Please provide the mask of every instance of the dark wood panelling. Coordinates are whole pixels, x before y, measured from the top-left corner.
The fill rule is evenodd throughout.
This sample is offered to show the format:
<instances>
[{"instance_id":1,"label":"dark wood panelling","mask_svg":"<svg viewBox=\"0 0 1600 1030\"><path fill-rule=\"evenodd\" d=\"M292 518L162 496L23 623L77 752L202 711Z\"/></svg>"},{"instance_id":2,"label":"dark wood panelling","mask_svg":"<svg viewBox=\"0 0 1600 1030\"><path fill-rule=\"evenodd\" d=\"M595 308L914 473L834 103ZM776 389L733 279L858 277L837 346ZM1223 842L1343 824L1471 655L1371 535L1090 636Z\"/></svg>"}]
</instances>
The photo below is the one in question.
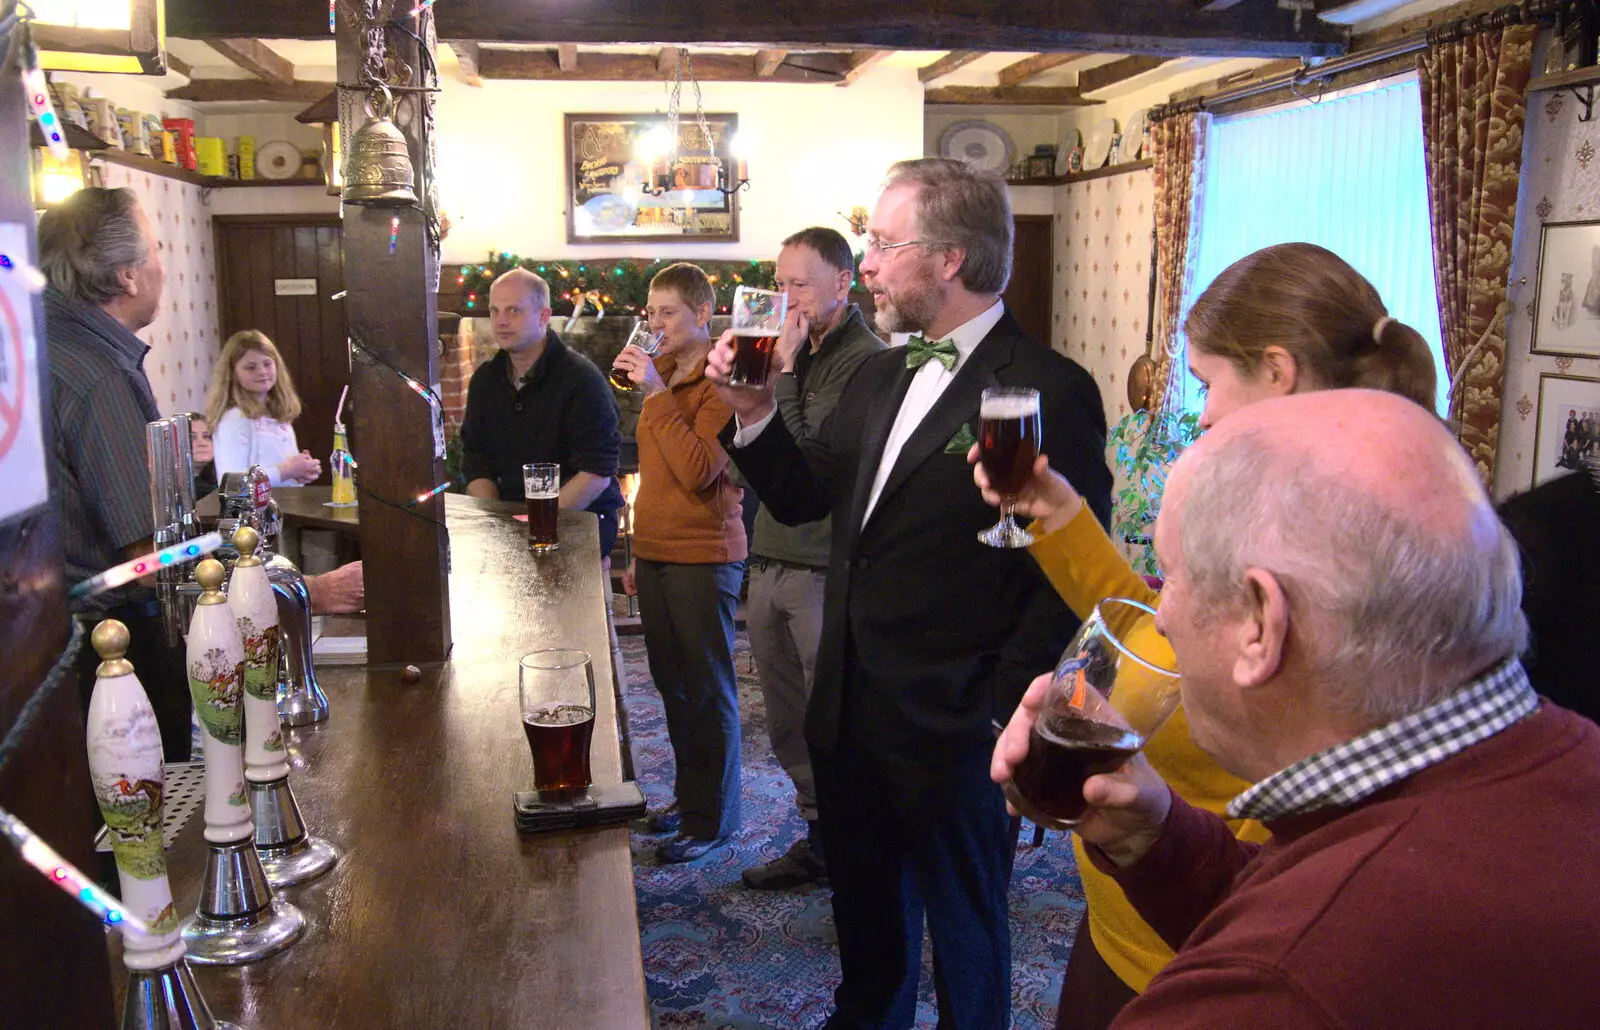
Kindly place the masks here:
<instances>
[{"instance_id":1,"label":"dark wood panelling","mask_svg":"<svg viewBox=\"0 0 1600 1030\"><path fill-rule=\"evenodd\" d=\"M1020 215L1014 217L1015 229L1012 277L1004 296L1005 303L1023 329L1040 342L1053 347L1052 303L1054 274L1053 255L1053 217Z\"/></svg>"}]
</instances>

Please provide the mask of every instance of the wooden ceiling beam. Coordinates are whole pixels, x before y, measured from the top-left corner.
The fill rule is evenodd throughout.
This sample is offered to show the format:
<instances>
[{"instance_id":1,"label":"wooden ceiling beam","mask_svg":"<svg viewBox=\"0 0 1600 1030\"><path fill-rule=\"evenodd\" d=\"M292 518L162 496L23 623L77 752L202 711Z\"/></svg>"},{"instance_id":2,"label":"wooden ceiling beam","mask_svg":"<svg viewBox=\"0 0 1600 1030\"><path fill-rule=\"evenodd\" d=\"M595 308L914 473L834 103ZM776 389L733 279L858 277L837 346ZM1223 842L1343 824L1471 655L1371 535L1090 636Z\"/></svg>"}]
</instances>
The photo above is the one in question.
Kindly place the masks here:
<instances>
[{"instance_id":1,"label":"wooden ceiling beam","mask_svg":"<svg viewBox=\"0 0 1600 1030\"><path fill-rule=\"evenodd\" d=\"M1301 62L1297 60L1284 60L1272 62L1206 83L1188 87L1174 92L1168 102L1179 102L1211 94L1226 88L1275 77L1301 68Z\"/></svg>"},{"instance_id":2,"label":"wooden ceiling beam","mask_svg":"<svg viewBox=\"0 0 1600 1030\"><path fill-rule=\"evenodd\" d=\"M194 79L187 85L166 92L165 96L172 99L200 102L275 101L279 102L310 103L322 99L335 85L330 82L316 82L296 81L285 86L256 79Z\"/></svg>"},{"instance_id":3,"label":"wooden ceiling beam","mask_svg":"<svg viewBox=\"0 0 1600 1030\"><path fill-rule=\"evenodd\" d=\"M670 76L675 74L678 64L678 47L661 47L655 57L655 69L658 76Z\"/></svg>"},{"instance_id":4,"label":"wooden ceiling beam","mask_svg":"<svg viewBox=\"0 0 1600 1030\"><path fill-rule=\"evenodd\" d=\"M1156 69L1167 63L1171 59L1146 55L1134 55L1103 65L1082 71L1078 77L1078 90L1086 95L1101 90Z\"/></svg>"},{"instance_id":5,"label":"wooden ceiling beam","mask_svg":"<svg viewBox=\"0 0 1600 1030\"><path fill-rule=\"evenodd\" d=\"M480 52L479 71L484 79L508 80L607 81L661 81L674 73L676 48L672 49L674 62L665 73L661 72L659 55L639 54L585 53L578 68L571 72L562 70L557 51L484 49ZM838 54L809 54L780 63L770 76L760 77L749 55L699 54L693 56L694 75L699 82L767 82L829 84L843 82L851 70L850 57Z\"/></svg>"},{"instance_id":6,"label":"wooden ceiling beam","mask_svg":"<svg viewBox=\"0 0 1600 1030\"><path fill-rule=\"evenodd\" d=\"M332 88L326 95L305 109L294 117L297 122L308 124L320 124L339 121L338 91Z\"/></svg>"},{"instance_id":7,"label":"wooden ceiling beam","mask_svg":"<svg viewBox=\"0 0 1600 1030\"><path fill-rule=\"evenodd\" d=\"M1041 53L1005 66L998 73L998 85L1003 88L1020 86L1049 70L1082 58L1089 55L1078 52L1066 52L1064 53Z\"/></svg>"},{"instance_id":8,"label":"wooden ceiling beam","mask_svg":"<svg viewBox=\"0 0 1600 1030\"><path fill-rule=\"evenodd\" d=\"M778 67L783 63L789 52L784 49L764 49L758 51L754 58L754 68L757 78L766 78L772 76Z\"/></svg>"},{"instance_id":9,"label":"wooden ceiling beam","mask_svg":"<svg viewBox=\"0 0 1600 1030\"><path fill-rule=\"evenodd\" d=\"M927 105L953 105L1062 106L1090 106L1100 102L1084 98L1075 87L1022 87L1002 88L951 86L931 88L926 91L924 100Z\"/></svg>"},{"instance_id":10,"label":"wooden ceiling beam","mask_svg":"<svg viewBox=\"0 0 1600 1030\"><path fill-rule=\"evenodd\" d=\"M210 47L234 64L262 80L280 86L287 86L294 82L294 69L293 64L256 39L225 38L206 40Z\"/></svg>"},{"instance_id":11,"label":"wooden ceiling beam","mask_svg":"<svg viewBox=\"0 0 1600 1030\"><path fill-rule=\"evenodd\" d=\"M886 50L866 50L856 52L850 56L844 78L837 84L843 87L847 87L856 81L869 69L889 56L891 52Z\"/></svg>"},{"instance_id":12,"label":"wooden ceiling beam","mask_svg":"<svg viewBox=\"0 0 1600 1030\"><path fill-rule=\"evenodd\" d=\"M479 68L481 51L479 43L474 41L451 41L449 45L457 59L462 79L469 86L482 87L482 79Z\"/></svg>"},{"instance_id":13,"label":"wooden ceiling beam","mask_svg":"<svg viewBox=\"0 0 1600 1030\"><path fill-rule=\"evenodd\" d=\"M165 56L166 63L169 70L186 78L193 79L193 73L190 65L173 54L169 51Z\"/></svg>"},{"instance_id":14,"label":"wooden ceiling beam","mask_svg":"<svg viewBox=\"0 0 1600 1030\"><path fill-rule=\"evenodd\" d=\"M561 71L570 73L578 71L579 56L577 44L558 44L557 51L558 65Z\"/></svg>"},{"instance_id":15,"label":"wooden ceiling beam","mask_svg":"<svg viewBox=\"0 0 1600 1030\"><path fill-rule=\"evenodd\" d=\"M834 0L795 0L753 7L741 0L701 0L696 4L628 3L620 7L612 0L452 0L432 8L439 38L531 43L551 41L666 45L750 43L792 50L828 46L868 49L1071 51L1250 57L1338 56L1348 48L1348 30L1303 17L1297 27L1294 11L1279 9L1274 0L1245 0L1227 11L1197 11L1190 0L1094 0L999 5L990 0L874 0L867 4L840 5ZM304 0L252 0L248 3L210 0L166 0L167 32L185 38L327 38L326 10Z\"/></svg>"},{"instance_id":16,"label":"wooden ceiling beam","mask_svg":"<svg viewBox=\"0 0 1600 1030\"><path fill-rule=\"evenodd\" d=\"M919 81L926 83L960 69L986 55L986 51L951 51L928 65L921 66L917 72Z\"/></svg>"}]
</instances>

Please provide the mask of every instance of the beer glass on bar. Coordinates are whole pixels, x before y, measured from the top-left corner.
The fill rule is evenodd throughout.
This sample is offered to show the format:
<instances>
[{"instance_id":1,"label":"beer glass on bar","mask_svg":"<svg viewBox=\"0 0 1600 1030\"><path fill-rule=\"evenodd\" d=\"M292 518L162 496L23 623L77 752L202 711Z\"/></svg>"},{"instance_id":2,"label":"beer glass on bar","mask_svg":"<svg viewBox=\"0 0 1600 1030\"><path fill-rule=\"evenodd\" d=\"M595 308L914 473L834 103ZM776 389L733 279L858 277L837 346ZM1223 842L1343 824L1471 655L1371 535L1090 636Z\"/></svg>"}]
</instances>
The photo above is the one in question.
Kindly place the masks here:
<instances>
[{"instance_id":1,"label":"beer glass on bar","mask_svg":"<svg viewBox=\"0 0 1600 1030\"><path fill-rule=\"evenodd\" d=\"M638 319L623 349L634 348L653 358L659 348L662 335L651 330L647 319ZM616 389L626 391L639 389L638 385L631 380L627 371L614 365L609 374L610 381Z\"/></svg>"},{"instance_id":2,"label":"beer glass on bar","mask_svg":"<svg viewBox=\"0 0 1600 1030\"><path fill-rule=\"evenodd\" d=\"M595 719L595 686L591 657L586 651L569 649L546 649L525 654L519 662L519 694L522 723L532 756L535 788L540 791L580 791L591 784L590 750Z\"/></svg>"},{"instance_id":3,"label":"beer glass on bar","mask_svg":"<svg viewBox=\"0 0 1600 1030\"><path fill-rule=\"evenodd\" d=\"M1150 606L1127 598L1107 597L1083 624L1056 667L1045 703L1030 733L1027 755L1002 787L1010 805L1037 825L1055 829L1072 829L1088 807L1082 793L1089 776L1113 771L1146 745L1177 707L1180 701L1179 674L1148 659L1128 643L1155 631L1141 616L1155 614Z\"/></svg>"},{"instance_id":4,"label":"beer glass on bar","mask_svg":"<svg viewBox=\"0 0 1600 1030\"><path fill-rule=\"evenodd\" d=\"M559 546L557 525L558 517L560 482L560 466L552 463L533 463L522 466L527 506L529 547L538 555L556 550Z\"/></svg>"},{"instance_id":5,"label":"beer glass on bar","mask_svg":"<svg viewBox=\"0 0 1600 1030\"><path fill-rule=\"evenodd\" d=\"M732 313L734 357L727 381L728 386L760 389L765 387L777 341L782 332L787 311L787 297L784 293L739 286L735 292Z\"/></svg>"},{"instance_id":6,"label":"beer glass on bar","mask_svg":"<svg viewBox=\"0 0 1600 1030\"><path fill-rule=\"evenodd\" d=\"M999 387L984 390L980 407L979 458L993 489L1002 496L1002 514L999 523L977 535L981 543L998 548L1023 548L1032 544L1035 539L1014 520L1015 498L1031 477L1041 444L1042 429L1039 392L1031 388Z\"/></svg>"}]
</instances>

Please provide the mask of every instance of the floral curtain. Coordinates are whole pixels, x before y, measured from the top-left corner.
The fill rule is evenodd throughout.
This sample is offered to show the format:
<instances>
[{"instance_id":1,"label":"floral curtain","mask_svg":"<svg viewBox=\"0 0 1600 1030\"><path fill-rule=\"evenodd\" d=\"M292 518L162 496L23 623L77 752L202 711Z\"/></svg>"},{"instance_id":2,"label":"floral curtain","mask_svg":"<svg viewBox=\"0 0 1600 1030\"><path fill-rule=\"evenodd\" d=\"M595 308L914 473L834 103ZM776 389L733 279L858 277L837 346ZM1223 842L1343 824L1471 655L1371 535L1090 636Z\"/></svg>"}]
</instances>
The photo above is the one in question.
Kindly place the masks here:
<instances>
[{"instance_id":1,"label":"floral curtain","mask_svg":"<svg viewBox=\"0 0 1600 1030\"><path fill-rule=\"evenodd\" d=\"M1430 46L1418 59L1437 289L1445 356L1452 387L1452 413L1459 438L1475 462L1486 486L1492 488L1504 376L1505 332L1504 315L1523 138L1525 99L1537 26L1529 24L1496 29Z\"/></svg>"},{"instance_id":2,"label":"floral curtain","mask_svg":"<svg viewBox=\"0 0 1600 1030\"><path fill-rule=\"evenodd\" d=\"M1204 163L1205 142L1211 116L1203 111L1173 116L1155 123L1152 129L1152 152L1155 201L1157 299L1153 358L1155 362L1152 414L1158 414L1168 401L1180 395L1185 362L1174 359L1180 311L1192 279L1199 222L1201 173Z\"/></svg>"}]
</instances>

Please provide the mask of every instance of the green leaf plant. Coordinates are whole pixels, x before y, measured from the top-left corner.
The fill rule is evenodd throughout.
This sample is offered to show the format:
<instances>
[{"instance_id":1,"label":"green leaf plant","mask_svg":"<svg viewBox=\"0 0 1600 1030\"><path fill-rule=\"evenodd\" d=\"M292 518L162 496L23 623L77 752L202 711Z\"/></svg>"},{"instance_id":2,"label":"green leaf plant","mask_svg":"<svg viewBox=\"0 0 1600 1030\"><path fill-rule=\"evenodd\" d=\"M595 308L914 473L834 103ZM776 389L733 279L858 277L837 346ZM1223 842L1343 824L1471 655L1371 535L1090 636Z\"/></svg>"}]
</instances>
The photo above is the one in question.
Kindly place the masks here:
<instances>
[{"instance_id":1,"label":"green leaf plant","mask_svg":"<svg viewBox=\"0 0 1600 1030\"><path fill-rule=\"evenodd\" d=\"M1109 441L1114 447L1114 462L1119 481L1123 483L1114 499L1112 518L1112 536L1130 547L1130 565L1141 575L1155 577L1160 575L1151 535L1171 467L1182 451L1200 435L1198 413L1165 411L1155 416L1142 409L1125 416L1110 432Z\"/></svg>"}]
</instances>

